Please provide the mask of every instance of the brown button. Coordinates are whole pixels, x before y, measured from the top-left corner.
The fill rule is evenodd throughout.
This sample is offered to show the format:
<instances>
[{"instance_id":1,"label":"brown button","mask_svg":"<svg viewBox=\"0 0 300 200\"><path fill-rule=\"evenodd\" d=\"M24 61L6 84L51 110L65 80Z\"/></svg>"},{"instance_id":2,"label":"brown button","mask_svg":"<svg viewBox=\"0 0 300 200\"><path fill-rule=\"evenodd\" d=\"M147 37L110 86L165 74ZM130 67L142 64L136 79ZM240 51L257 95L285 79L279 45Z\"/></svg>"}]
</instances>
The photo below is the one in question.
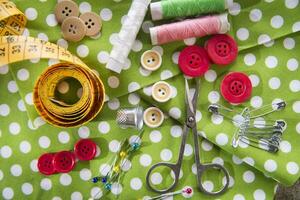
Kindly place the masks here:
<instances>
[{"instance_id":1,"label":"brown button","mask_svg":"<svg viewBox=\"0 0 300 200\"><path fill-rule=\"evenodd\" d=\"M152 95L153 99L157 101L158 102L162 102L160 103L166 102L170 99L172 95L172 91L171 87L167 82L163 81L158 81L160 82L155 83L152 88Z\"/></svg>"},{"instance_id":2,"label":"brown button","mask_svg":"<svg viewBox=\"0 0 300 200\"><path fill-rule=\"evenodd\" d=\"M75 42L79 41L84 38L84 37L86 33L86 27L81 19L77 17L69 17L63 21L61 29L63 34L63 36L66 40Z\"/></svg>"},{"instance_id":3,"label":"brown button","mask_svg":"<svg viewBox=\"0 0 300 200\"><path fill-rule=\"evenodd\" d=\"M68 0L63 0L56 4L55 9L55 14L56 20L60 23L61 23L68 17L74 16L77 17L79 16L79 10L78 6L75 2Z\"/></svg>"},{"instance_id":4,"label":"brown button","mask_svg":"<svg viewBox=\"0 0 300 200\"><path fill-rule=\"evenodd\" d=\"M161 110L155 107L150 107L144 111L143 118L146 125L151 128L156 128L160 126L163 122L164 120L164 116Z\"/></svg>"},{"instance_id":5,"label":"brown button","mask_svg":"<svg viewBox=\"0 0 300 200\"><path fill-rule=\"evenodd\" d=\"M162 62L162 58L159 52L158 52L154 50L149 50L145 52L144 52L141 57L141 63L144 69L151 71L155 71L156 70L161 66Z\"/></svg>"},{"instance_id":6,"label":"brown button","mask_svg":"<svg viewBox=\"0 0 300 200\"><path fill-rule=\"evenodd\" d=\"M87 12L85 13L80 15L80 19L82 19L87 29L86 35L89 36L93 36L97 35L100 31L102 26L102 22L100 16L93 12Z\"/></svg>"}]
</instances>

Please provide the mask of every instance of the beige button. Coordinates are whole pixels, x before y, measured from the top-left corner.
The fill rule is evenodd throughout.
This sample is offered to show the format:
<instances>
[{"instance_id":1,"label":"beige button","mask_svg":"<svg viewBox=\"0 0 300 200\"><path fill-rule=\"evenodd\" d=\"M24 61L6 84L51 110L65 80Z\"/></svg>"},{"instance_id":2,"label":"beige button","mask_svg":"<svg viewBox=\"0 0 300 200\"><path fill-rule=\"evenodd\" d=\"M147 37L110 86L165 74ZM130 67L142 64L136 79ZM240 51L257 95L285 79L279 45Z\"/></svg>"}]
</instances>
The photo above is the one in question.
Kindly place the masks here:
<instances>
[{"instance_id":1,"label":"beige button","mask_svg":"<svg viewBox=\"0 0 300 200\"><path fill-rule=\"evenodd\" d=\"M144 68L150 71L154 71L156 70L161 66L162 62L162 58L159 52L158 52L154 50L147 50L149 51L144 52L141 57L141 63L143 67Z\"/></svg>"},{"instance_id":2,"label":"beige button","mask_svg":"<svg viewBox=\"0 0 300 200\"><path fill-rule=\"evenodd\" d=\"M63 36L66 40L75 42L79 41L84 38L84 37L86 33L86 27L81 19L77 17L68 17L68 18L64 20L61 28L63 35Z\"/></svg>"},{"instance_id":3,"label":"beige button","mask_svg":"<svg viewBox=\"0 0 300 200\"><path fill-rule=\"evenodd\" d=\"M79 16L79 10L78 6L75 2L68 0L63 0L56 4L54 13L55 13L56 20L60 23L61 23L68 17L74 16L77 17Z\"/></svg>"},{"instance_id":4,"label":"beige button","mask_svg":"<svg viewBox=\"0 0 300 200\"><path fill-rule=\"evenodd\" d=\"M97 35L100 31L102 26L102 21L100 17L100 16L93 12L87 12L81 15L80 14L80 19L82 19L87 29L86 35L89 36L93 36Z\"/></svg>"},{"instance_id":5,"label":"beige button","mask_svg":"<svg viewBox=\"0 0 300 200\"><path fill-rule=\"evenodd\" d=\"M166 102L171 99L172 94L172 90L170 85L166 82L164 81L160 81L156 83L152 86L152 95L153 99L157 101L158 102Z\"/></svg>"},{"instance_id":6,"label":"beige button","mask_svg":"<svg viewBox=\"0 0 300 200\"><path fill-rule=\"evenodd\" d=\"M150 107L144 111L143 118L146 125L151 128L156 128L160 126L163 122L164 120L164 116L161 110L155 107Z\"/></svg>"}]
</instances>

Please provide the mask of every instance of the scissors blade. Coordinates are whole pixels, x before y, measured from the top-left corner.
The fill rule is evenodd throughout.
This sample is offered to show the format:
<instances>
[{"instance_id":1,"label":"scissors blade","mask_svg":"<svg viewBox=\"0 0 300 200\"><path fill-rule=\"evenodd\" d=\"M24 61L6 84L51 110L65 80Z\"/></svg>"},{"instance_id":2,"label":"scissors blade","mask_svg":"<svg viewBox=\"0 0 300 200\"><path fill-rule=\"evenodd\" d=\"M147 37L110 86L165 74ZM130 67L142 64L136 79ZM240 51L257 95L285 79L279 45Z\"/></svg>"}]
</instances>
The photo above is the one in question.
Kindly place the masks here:
<instances>
[{"instance_id":1,"label":"scissors blade","mask_svg":"<svg viewBox=\"0 0 300 200\"><path fill-rule=\"evenodd\" d=\"M185 92L186 106L188 106L188 110L193 114L195 114L194 108L193 101L191 98L190 93L190 89L188 83L188 81L185 77Z\"/></svg>"}]
</instances>

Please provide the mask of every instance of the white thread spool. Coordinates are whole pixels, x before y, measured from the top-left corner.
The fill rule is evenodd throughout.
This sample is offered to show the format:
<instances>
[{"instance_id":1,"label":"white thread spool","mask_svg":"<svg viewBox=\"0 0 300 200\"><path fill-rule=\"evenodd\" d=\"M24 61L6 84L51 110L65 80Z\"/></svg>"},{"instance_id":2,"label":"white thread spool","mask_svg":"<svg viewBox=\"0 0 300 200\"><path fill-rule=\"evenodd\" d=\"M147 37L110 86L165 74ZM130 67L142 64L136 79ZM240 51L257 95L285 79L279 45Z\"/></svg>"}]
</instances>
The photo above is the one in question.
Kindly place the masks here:
<instances>
[{"instance_id":1,"label":"white thread spool","mask_svg":"<svg viewBox=\"0 0 300 200\"><path fill-rule=\"evenodd\" d=\"M152 0L133 0L133 1L127 15L127 18L123 24L118 36L118 40L114 46L110 54L110 58L106 66L106 68L118 73L120 73L125 64L127 58L135 41L137 35L140 29L145 16L149 5L151 1Z\"/></svg>"}]
</instances>

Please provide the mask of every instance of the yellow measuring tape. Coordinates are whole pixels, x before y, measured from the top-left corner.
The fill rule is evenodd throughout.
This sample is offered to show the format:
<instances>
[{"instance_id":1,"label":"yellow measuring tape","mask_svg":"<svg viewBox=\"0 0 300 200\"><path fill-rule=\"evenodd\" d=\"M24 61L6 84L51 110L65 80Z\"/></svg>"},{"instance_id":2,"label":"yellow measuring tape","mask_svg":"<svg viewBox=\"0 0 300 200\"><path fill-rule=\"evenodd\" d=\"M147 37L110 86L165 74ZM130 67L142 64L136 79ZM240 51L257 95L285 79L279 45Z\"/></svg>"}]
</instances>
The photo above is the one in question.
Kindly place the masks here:
<instances>
[{"instance_id":1,"label":"yellow measuring tape","mask_svg":"<svg viewBox=\"0 0 300 200\"><path fill-rule=\"evenodd\" d=\"M105 90L101 79L86 65L78 58L65 49L52 43L43 41L32 37L15 36L23 32L26 21L25 17L11 2L4 0L0 0L0 23L5 25L0 29L0 54L0 66L20 61L39 58L54 59L60 60L60 63L50 66L45 70L35 83L33 94L33 102L39 114L48 122L53 125L61 127L72 127L81 125L93 119L100 111L104 103ZM55 91L57 86L62 80L67 78L73 78L79 81L82 86L83 91L80 99L77 103L70 105L55 98Z\"/></svg>"}]
</instances>

